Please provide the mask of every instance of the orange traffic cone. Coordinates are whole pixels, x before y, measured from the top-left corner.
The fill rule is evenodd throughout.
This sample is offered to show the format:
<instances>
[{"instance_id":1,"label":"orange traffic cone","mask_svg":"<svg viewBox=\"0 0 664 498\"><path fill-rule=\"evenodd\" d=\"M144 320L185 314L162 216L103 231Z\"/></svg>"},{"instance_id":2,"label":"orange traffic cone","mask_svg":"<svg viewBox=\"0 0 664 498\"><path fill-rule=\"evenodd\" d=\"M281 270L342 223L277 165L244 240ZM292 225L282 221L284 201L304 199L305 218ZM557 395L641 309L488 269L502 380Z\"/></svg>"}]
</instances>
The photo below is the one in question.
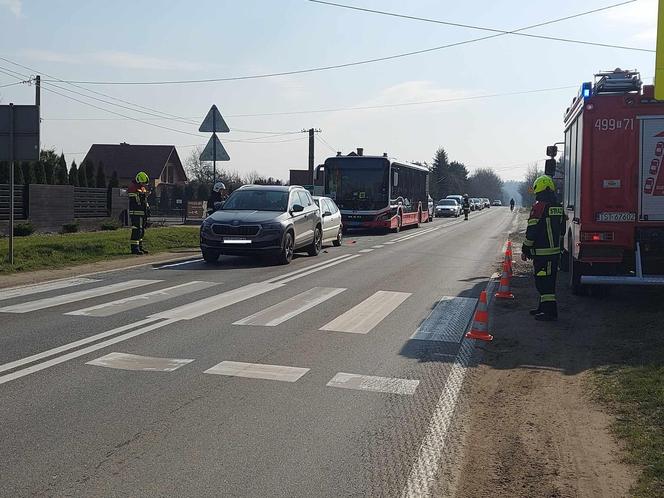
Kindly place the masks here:
<instances>
[{"instance_id":1,"label":"orange traffic cone","mask_svg":"<svg viewBox=\"0 0 664 498\"><path fill-rule=\"evenodd\" d=\"M507 246L505 253L505 260L508 264L508 270L510 277L513 275L513 262L512 243L508 239Z\"/></svg>"},{"instance_id":2,"label":"orange traffic cone","mask_svg":"<svg viewBox=\"0 0 664 498\"><path fill-rule=\"evenodd\" d=\"M495 295L496 298L505 299L514 299L514 295L511 293L510 286L509 265L506 260L503 265L503 270L500 282L498 291Z\"/></svg>"},{"instance_id":3,"label":"orange traffic cone","mask_svg":"<svg viewBox=\"0 0 664 498\"><path fill-rule=\"evenodd\" d=\"M478 306L475 313L471 330L464 336L467 338L488 341L493 340L493 336L488 333L488 312L486 291L482 291L480 295Z\"/></svg>"}]
</instances>

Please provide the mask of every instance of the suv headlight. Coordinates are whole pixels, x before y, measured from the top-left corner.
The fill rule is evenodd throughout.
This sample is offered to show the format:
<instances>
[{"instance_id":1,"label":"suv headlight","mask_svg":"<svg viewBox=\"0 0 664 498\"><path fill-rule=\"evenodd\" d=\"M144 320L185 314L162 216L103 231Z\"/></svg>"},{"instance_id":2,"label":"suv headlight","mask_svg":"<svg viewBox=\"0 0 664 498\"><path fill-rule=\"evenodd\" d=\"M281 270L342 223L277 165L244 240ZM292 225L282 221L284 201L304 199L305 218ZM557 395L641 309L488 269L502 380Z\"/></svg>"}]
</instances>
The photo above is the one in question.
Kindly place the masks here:
<instances>
[{"instance_id":1,"label":"suv headlight","mask_svg":"<svg viewBox=\"0 0 664 498\"><path fill-rule=\"evenodd\" d=\"M280 223L276 222L273 222L269 223L262 223L261 225L264 230L279 230L283 227Z\"/></svg>"},{"instance_id":2,"label":"suv headlight","mask_svg":"<svg viewBox=\"0 0 664 498\"><path fill-rule=\"evenodd\" d=\"M201 231L204 232L209 232L211 231L212 223L211 221L205 220L204 220L201 226Z\"/></svg>"}]
</instances>

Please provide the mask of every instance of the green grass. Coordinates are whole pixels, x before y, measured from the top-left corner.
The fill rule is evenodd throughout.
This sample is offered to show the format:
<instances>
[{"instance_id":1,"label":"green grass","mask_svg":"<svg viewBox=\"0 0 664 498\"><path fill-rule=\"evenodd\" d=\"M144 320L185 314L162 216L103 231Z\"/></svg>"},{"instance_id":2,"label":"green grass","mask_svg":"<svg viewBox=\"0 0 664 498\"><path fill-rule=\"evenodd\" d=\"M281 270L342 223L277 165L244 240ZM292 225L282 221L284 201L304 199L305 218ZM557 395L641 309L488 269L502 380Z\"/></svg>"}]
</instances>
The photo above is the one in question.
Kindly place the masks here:
<instances>
[{"instance_id":1,"label":"green grass","mask_svg":"<svg viewBox=\"0 0 664 498\"><path fill-rule=\"evenodd\" d=\"M627 461L642 469L632 493L636 497L664 497L664 331L661 326L663 313L659 308L658 300L653 299L651 304L655 306L650 313L618 319L617 336L607 335L607 348L613 351L610 365L595 370L592 378L599 400L607 405L615 417L612 428L617 436L624 441L627 452Z\"/></svg>"},{"instance_id":2,"label":"green grass","mask_svg":"<svg viewBox=\"0 0 664 498\"><path fill-rule=\"evenodd\" d=\"M130 229L121 229L116 231L107 231L49 235L43 234L14 238L14 267L7 264L8 238L0 238L0 274L45 269L52 269L99 261L129 255L129 247ZM151 254L179 248L199 247L199 228L192 226L153 228L146 230L144 244Z\"/></svg>"}]
</instances>

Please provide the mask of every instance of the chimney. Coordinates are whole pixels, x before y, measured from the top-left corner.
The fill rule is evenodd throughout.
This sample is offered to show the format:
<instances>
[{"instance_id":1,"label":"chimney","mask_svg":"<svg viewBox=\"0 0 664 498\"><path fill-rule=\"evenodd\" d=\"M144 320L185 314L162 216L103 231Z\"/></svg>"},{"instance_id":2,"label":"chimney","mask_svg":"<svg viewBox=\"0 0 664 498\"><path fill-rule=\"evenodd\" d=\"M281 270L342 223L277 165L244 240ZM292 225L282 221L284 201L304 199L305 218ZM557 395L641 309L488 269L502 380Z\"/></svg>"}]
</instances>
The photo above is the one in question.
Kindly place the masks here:
<instances>
[{"instance_id":1,"label":"chimney","mask_svg":"<svg viewBox=\"0 0 664 498\"><path fill-rule=\"evenodd\" d=\"M338 157L342 155L342 152L338 151L336 154L337 158Z\"/></svg>"},{"instance_id":2,"label":"chimney","mask_svg":"<svg viewBox=\"0 0 664 498\"><path fill-rule=\"evenodd\" d=\"M388 156L387 152L384 152L383 155L383 157L387 158Z\"/></svg>"},{"instance_id":3,"label":"chimney","mask_svg":"<svg viewBox=\"0 0 664 498\"><path fill-rule=\"evenodd\" d=\"M363 156L363 148L359 147L357 149L357 155L359 156Z\"/></svg>"}]
</instances>

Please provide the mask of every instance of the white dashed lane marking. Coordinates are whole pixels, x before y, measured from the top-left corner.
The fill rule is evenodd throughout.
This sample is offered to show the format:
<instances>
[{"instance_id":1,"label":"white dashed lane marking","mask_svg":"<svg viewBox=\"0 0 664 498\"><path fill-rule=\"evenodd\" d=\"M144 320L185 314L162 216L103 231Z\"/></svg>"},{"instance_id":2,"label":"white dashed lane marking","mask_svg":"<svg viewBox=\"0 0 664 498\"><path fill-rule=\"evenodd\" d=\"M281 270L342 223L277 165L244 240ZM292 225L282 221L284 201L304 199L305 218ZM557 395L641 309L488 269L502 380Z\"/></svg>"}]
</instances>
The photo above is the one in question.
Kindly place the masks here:
<instances>
[{"instance_id":1,"label":"white dashed lane marking","mask_svg":"<svg viewBox=\"0 0 664 498\"><path fill-rule=\"evenodd\" d=\"M108 285L92 289L40 299L21 304L12 305L0 308L0 312L13 313L24 313L62 305L124 291L152 284L161 282L161 280L143 280L137 279Z\"/></svg>"},{"instance_id":2,"label":"white dashed lane marking","mask_svg":"<svg viewBox=\"0 0 664 498\"><path fill-rule=\"evenodd\" d=\"M315 287L307 291L238 321L233 323L236 325L276 326L322 303L346 290L343 288L333 288Z\"/></svg>"},{"instance_id":3,"label":"white dashed lane marking","mask_svg":"<svg viewBox=\"0 0 664 498\"><path fill-rule=\"evenodd\" d=\"M88 362L85 364L96 366L117 369L136 371L150 371L171 372L195 360L192 359L161 358L121 353L115 351L104 356Z\"/></svg>"},{"instance_id":4,"label":"white dashed lane marking","mask_svg":"<svg viewBox=\"0 0 664 498\"><path fill-rule=\"evenodd\" d=\"M358 252L360 253L368 253L373 251L375 249L363 249Z\"/></svg>"},{"instance_id":5,"label":"white dashed lane marking","mask_svg":"<svg viewBox=\"0 0 664 498\"><path fill-rule=\"evenodd\" d=\"M262 364L228 361L224 361L207 370L203 373L219 375L271 380L275 380L287 382L295 382L310 370L306 368L276 365Z\"/></svg>"},{"instance_id":6,"label":"white dashed lane marking","mask_svg":"<svg viewBox=\"0 0 664 498\"><path fill-rule=\"evenodd\" d=\"M420 380L410 379L391 378L383 377L362 375L340 372L335 375L326 385L330 387L377 392L405 395L414 395Z\"/></svg>"},{"instance_id":7,"label":"white dashed lane marking","mask_svg":"<svg viewBox=\"0 0 664 498\"><path fill-rule=\"evenodd\" d=\"M383 291L379 291L374 294L348 311L338 317L334 320L323 326L320 330L342 332L365 334L370 331L409 297L410 293Z\"/></svg>"}]
</instances>

